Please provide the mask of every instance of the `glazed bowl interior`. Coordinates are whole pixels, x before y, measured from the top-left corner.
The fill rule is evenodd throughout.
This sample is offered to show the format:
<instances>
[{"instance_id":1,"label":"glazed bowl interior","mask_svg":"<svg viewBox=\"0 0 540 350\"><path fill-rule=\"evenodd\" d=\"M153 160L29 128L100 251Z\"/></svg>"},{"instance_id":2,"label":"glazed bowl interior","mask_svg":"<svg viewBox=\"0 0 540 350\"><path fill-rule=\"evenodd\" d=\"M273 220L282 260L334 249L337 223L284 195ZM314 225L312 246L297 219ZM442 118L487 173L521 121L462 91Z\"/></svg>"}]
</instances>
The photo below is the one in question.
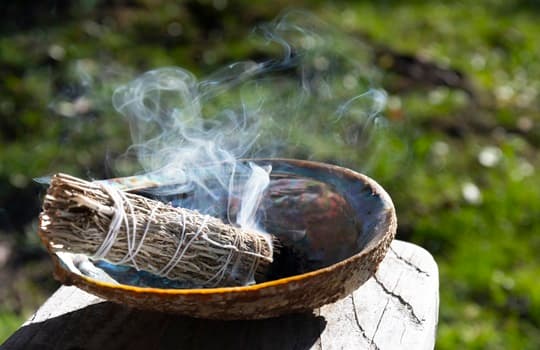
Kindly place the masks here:
<instances>
[{"instance_id":1,"label":"glazed bowl interior","mask_svg":"<svg viewBox=\"0 0 540 350\"><path fill-rule=\"evenodd\" d=\"M380 241L385 232L377 228L385 219L386 213L393 207L390 198L382 191L375 192L373 188L363 181L362 175L354 173L346 169L312 162L272 159L245 160L243 163L254 162L271 170L270 181L257 214L261 229L278 237L282 243L279 248L279 257L269 279L277 279L308 272L329 266L344 260L370 247ZM74 272L111 282L110 276L116 282L142 287L173 288L182 288L182 282L171 281L125 266L115 266L104 261L94 262L87 258L63 252L60 257L66 267ZM209 210L208 205L197 207L200 203L193 203L193 189L185 192L176 190L174 185L139 188L134 192L178 206L190 206L197 210ZM212 203L221 202L211 206L211 215L219 217L225 221L230 220L234 222L238 209L238 194L233 189L232 193L221 193L218 200L212 198ZM210 179L203 187L207 190L212 184ZM77 268L83 261L85 266ZM214 197L217 189L213 189Z\"/></svg>"}]
</instances>

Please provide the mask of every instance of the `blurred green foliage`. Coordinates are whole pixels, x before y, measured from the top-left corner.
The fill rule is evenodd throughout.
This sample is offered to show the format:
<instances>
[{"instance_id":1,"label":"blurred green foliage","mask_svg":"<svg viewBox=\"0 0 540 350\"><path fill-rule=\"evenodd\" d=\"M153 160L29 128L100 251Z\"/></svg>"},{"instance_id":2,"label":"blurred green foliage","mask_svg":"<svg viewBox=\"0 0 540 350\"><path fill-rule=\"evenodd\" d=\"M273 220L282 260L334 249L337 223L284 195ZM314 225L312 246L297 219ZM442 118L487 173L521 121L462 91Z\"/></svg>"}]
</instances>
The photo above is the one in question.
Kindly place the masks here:
<instances>
[{"instance_id":1,"label":"blurred green foliage","mask_svg":"<svg viewBox=\"0 0 540 350\"><path fill-rule=\"evenodd\" d=\"M536 254L540 248L540 182L538 148L540 144L540 48L539 8L534 1L483 0L474 2L413 1L405 3L390 0L375 2L293 2L365 41L372 49L373 69L383 73L382 87L390 94L385 112L386 126L367 150L376 156L366 158L362 150L337 148L322 129L304 140L297 140L305 148L284 150L285 154L335 162L366 171L388 190L395 202L400 223L397 237L418 243L433 253L440 267L441 301L437 348L539 349L540 345L540 286L537 282L540 266ZM258 22L271 20L292 2L274 1L272 6L260 1L186 1L175 3L157 0L113 1L91 1L42 3L29 12L24 4L7 6L8 20L0 24L0 240L10 243L13 258L3 268L0 310L0 340L5 339L54 288L43 252L35 236L35 222L39 208L39 189L31 179L58 171L98 178L134 171L132 163L116 161L130 143L127 125L110 107L110 97L114 87L153 67L181 66L203 75L230 61L267 55L244 40L247 34ZM428 72L437 70L446 74L460 73L451 81L432 79ZM413 71L419 62L433 64L424 73ZM398 62L409 62L409 71L399 70Z\"/></svg>"}]
</instances>

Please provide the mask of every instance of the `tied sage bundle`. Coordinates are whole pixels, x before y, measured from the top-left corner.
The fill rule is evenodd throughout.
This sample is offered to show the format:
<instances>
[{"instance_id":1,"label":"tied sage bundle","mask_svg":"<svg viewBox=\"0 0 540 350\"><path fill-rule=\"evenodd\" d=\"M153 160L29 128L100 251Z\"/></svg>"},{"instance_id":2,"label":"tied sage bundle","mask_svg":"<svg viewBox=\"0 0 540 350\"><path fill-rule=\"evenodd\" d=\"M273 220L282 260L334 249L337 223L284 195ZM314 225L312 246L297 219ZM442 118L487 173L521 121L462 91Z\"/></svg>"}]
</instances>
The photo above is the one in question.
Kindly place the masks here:
<instances>
[{"instance_id":1,"label":"tied sage bundle","mask_svg":"<svg viewBox=\"0 0 540 350\"><path fill-rule=\"evenodd\" d=\"M273 260L273 242L269 235L252 230L246 230L224 223L220 220L193 210L173 207L167 204L96 182L89 182L64 174L58 174L53 176L44 200L40 231L42 238L52 250L86 254L93 260L105 260L114 264L125 265L173 280L185 281L199 287L234 286L250 284L263 280Z\"/></svg>"}]
</instances>

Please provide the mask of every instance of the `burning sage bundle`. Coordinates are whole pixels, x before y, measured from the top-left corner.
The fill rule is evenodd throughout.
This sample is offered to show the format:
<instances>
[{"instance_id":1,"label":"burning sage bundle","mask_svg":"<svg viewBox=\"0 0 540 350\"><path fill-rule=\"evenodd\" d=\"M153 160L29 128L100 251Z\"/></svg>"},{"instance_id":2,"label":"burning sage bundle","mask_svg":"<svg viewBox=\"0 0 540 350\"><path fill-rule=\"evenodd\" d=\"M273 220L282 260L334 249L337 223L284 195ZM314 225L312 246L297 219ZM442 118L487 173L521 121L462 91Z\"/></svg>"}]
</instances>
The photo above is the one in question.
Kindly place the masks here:
<instances>
[{"instance_id":1,"label":"burning sage bundle","mask_svg":"<svg viewBox=\"0 0 540 350\"><path fill-rule=\"evenodd\" d=\"M125 265L173 280L188 281L196 286L205 287L246 285L263 279L273 259L273 244L269 235L252 230L246 230L224 223L220 220L188 209L178 208L134 194L121 191L109 185L86 181L63 174L58 174L52 177L50 186L44 200L40 231L42 238L53 250L85 254L96 260L105 260L114 264Z\"/></svg>"}]
</instances>

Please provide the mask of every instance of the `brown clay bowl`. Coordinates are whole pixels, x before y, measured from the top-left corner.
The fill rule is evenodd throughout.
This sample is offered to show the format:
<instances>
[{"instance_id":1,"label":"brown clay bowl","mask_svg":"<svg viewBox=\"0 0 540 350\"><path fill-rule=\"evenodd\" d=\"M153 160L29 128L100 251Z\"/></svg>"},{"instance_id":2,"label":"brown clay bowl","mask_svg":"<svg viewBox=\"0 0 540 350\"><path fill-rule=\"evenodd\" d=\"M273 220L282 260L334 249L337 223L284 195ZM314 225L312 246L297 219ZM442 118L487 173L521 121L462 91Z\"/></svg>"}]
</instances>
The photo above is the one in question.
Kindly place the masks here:
<instances>
[{"instance_id":1,"label":"brown clay bowl","mask_svg":"<svg viewBox=\"0 0 540 350\"><path fill-rule=\"evenodd\" d=\"M358 221L362 223L352 255L331 265L305 273L247 286L203 289L169 289L151 288L105 282L74 272L60 259L49 242L40 234L52 257L55 266L54 277L65 285L75 285L81 289L110 301L137 308L211 319L258 319L274 317L284 314L307 311L338 300L350 294L370 278L376 271L396 233L397 221L393 204L389 196L382 187L369 177L345 168L316 162L281 159L254 160L261 164L270 164L273 168L273 173L298 175L329 183L350 202ZM341 232L332 232L334 236Z\"/></svg>"}]
</instances>

